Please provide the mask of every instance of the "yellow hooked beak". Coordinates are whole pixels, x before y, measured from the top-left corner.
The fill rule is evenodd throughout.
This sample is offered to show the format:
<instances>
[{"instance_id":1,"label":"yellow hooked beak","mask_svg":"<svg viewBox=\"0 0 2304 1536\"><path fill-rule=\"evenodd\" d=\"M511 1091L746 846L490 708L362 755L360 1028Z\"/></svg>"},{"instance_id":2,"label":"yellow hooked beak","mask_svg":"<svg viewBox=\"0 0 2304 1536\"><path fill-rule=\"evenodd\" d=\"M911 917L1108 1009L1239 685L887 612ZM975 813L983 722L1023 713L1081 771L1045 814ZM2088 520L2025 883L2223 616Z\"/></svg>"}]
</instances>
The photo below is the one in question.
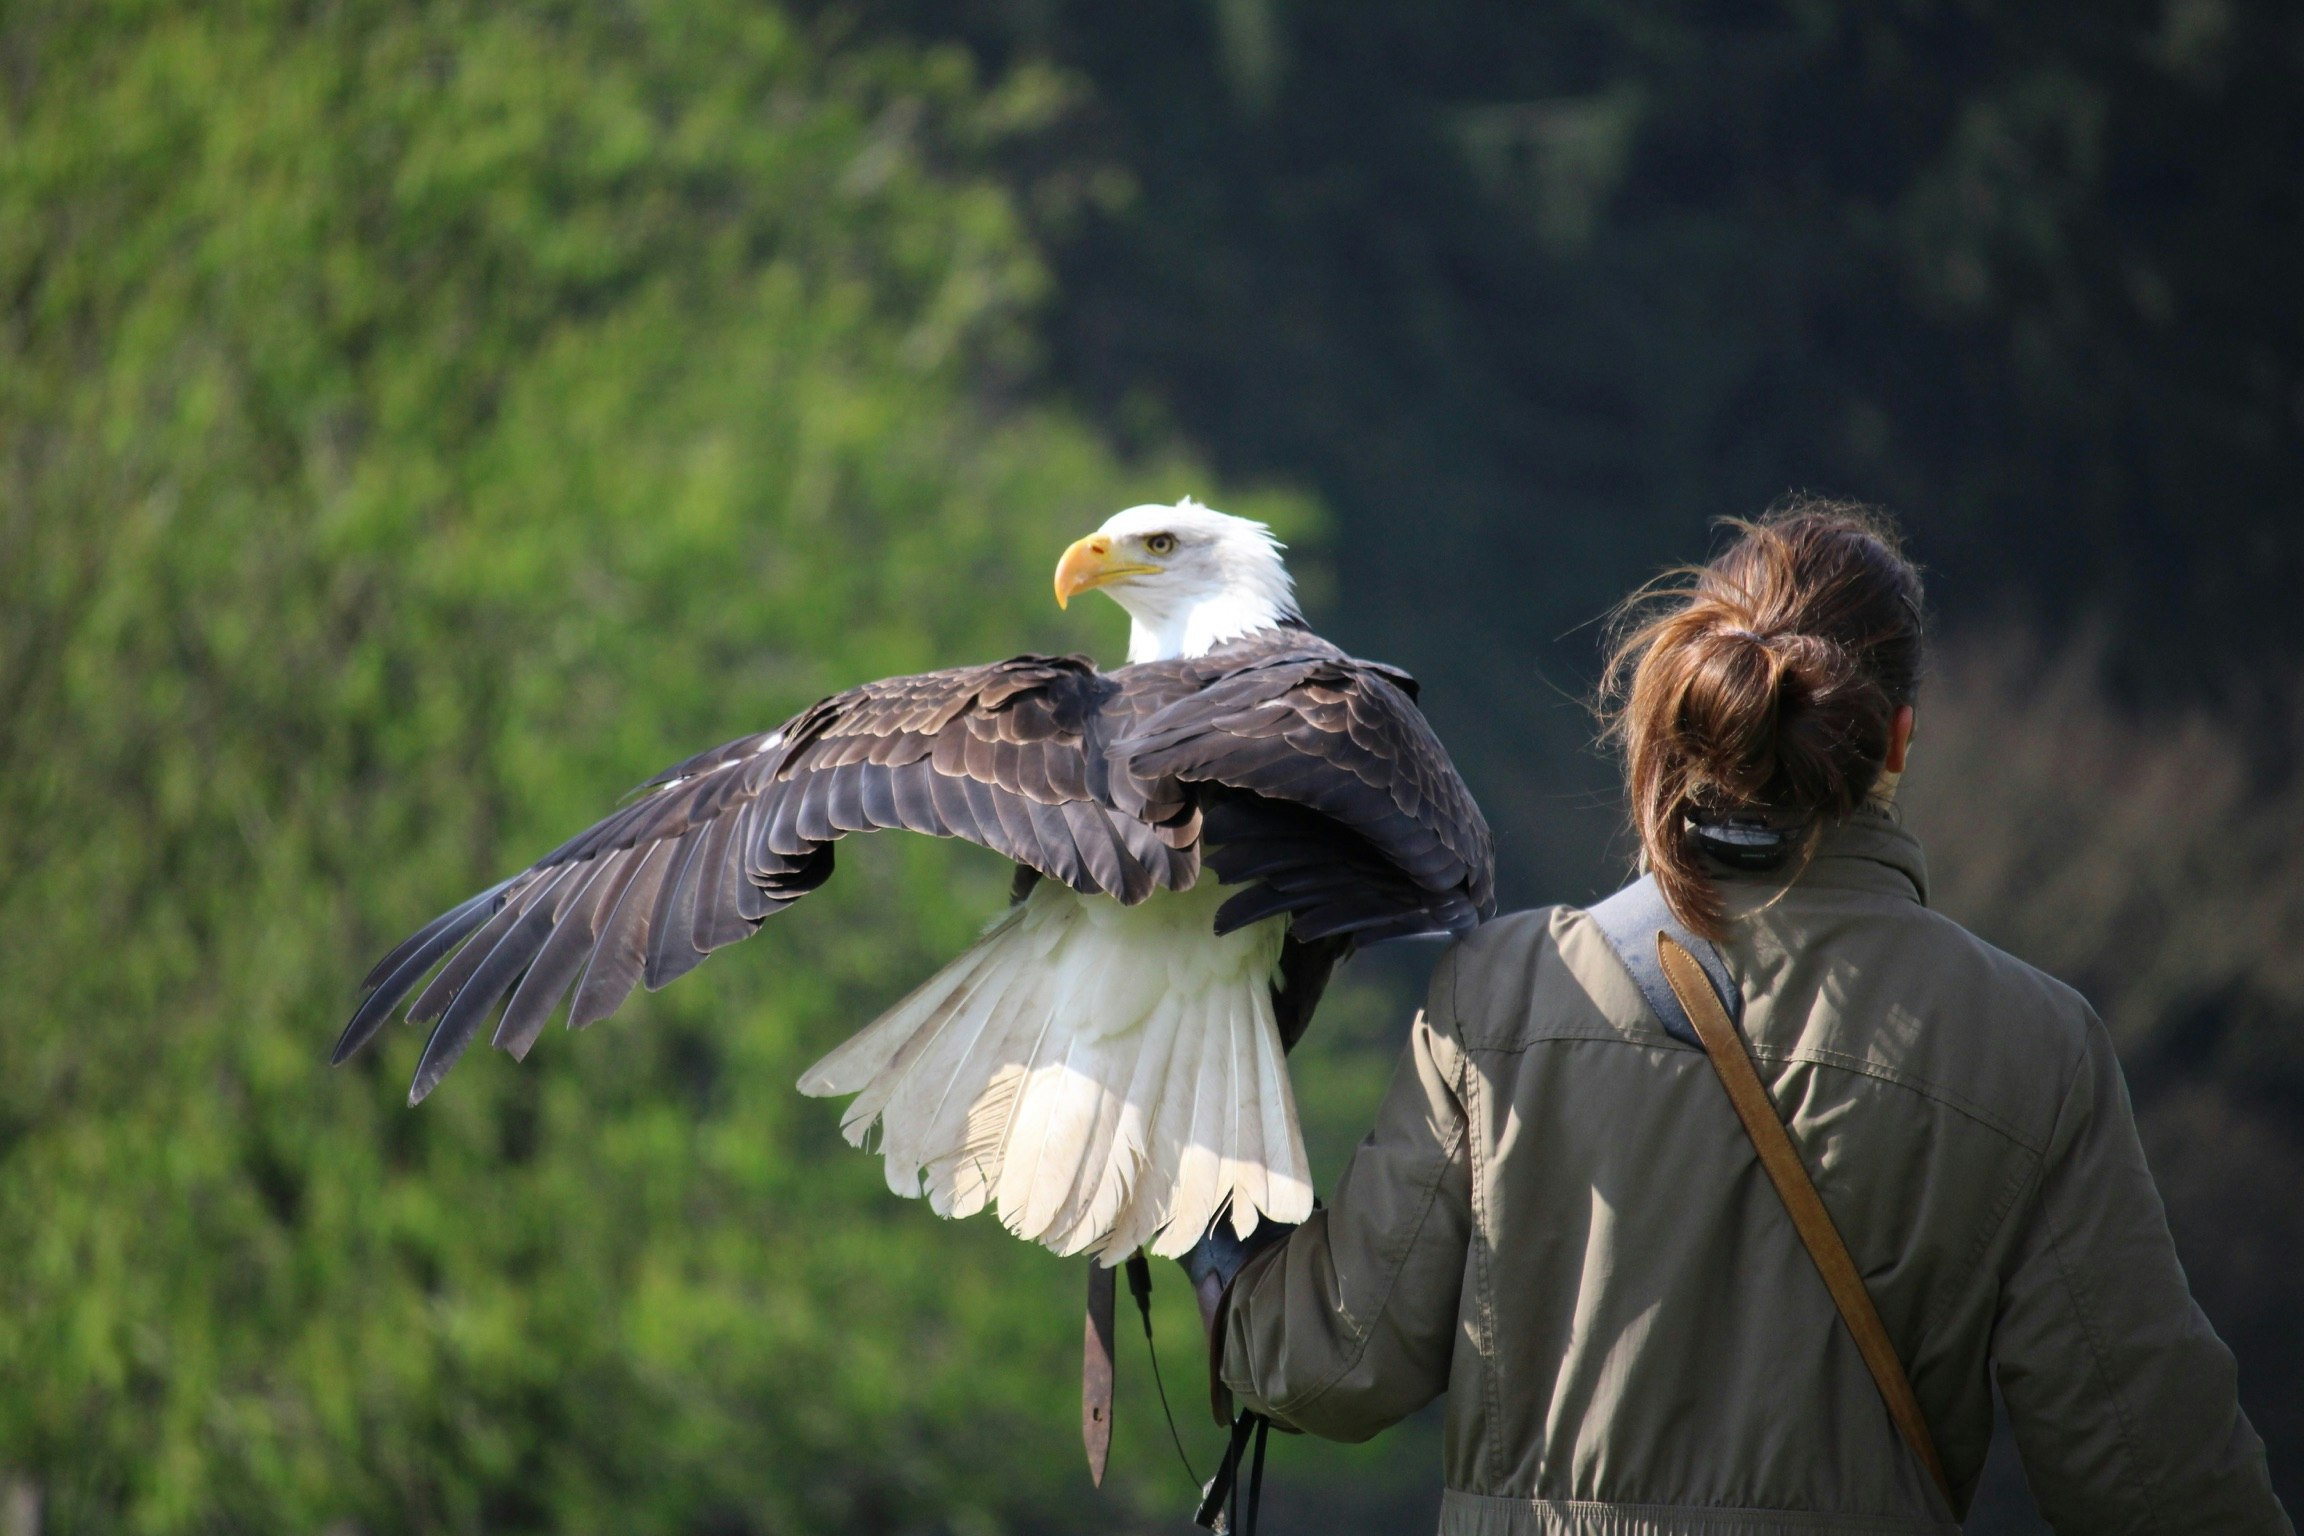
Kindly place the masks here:
<instances>
[{"instance_id":1,"label":"yellow hooked beak","mask_svg":"<svg viewBox=\"0 0 2304 1536\"><path fill-rule=\"evenodd\" d=\"M1060 608L1067 608L1071 597L1133 575L1158 573L1161 567L1115 558L1113 541L1106 535L1094 534L1076 541L1065 551L1055 571L1054 592Z\"/></svg>"}]
</instances>

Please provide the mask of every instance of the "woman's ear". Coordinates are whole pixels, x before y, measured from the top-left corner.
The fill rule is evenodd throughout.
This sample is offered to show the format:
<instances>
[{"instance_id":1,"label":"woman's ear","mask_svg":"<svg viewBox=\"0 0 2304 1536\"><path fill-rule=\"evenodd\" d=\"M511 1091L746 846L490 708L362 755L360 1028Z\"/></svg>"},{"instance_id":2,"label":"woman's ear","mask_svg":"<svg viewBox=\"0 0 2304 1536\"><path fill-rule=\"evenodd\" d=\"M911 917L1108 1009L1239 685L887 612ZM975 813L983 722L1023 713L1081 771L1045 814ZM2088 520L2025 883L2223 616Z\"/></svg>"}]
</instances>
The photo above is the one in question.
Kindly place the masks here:
<instances>
[{"instance_id":1,"label":"woman's ear","mask_svg":"<svg viewBox=\"0 0 2304 1536\"><path fill-rule=\"evenodd\" d=\"M1916 715L1914 707L1908 704L1899 708L1892 720L1890 739L1883 767L1887 773L1900 775L1905 769L1909 750L1914 734Z\"/></svg>"}]
</instances>

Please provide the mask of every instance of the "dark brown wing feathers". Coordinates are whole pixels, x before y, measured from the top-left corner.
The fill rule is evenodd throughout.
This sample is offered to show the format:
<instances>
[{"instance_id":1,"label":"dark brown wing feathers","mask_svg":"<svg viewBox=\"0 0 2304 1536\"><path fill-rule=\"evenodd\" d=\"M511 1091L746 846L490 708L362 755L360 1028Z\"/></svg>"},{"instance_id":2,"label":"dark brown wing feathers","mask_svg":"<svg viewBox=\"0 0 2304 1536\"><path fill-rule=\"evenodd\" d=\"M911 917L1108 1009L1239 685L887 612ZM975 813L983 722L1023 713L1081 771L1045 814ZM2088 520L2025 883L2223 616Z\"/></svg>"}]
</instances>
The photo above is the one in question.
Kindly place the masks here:
<instances>
[{"instance_id":1,"label":"dark brown wing feathers","mask_svg":"<svg viewBox=\"0 0 2304 1536\"><path fill-rule=\"evenodd\" d=\"M1129 776L1155 786L1146 802L1164 805L1198 785L1205 811L1209 863L1226 884L1252 887L1227 903L1218 924L1229 929L1280 912L1293 913L1292 933L1305 940L1350 933L1364 943L1415 932L1464 931L1494 906L1491 835L1470 795L1394 670L1355 661L1312 637L1280 631L1252 665L1237 666L1152 713L1126 740Z\"/></svg>"},{"instance_id":2,"label":"dark brown wing feathers","mask_svg":"<svg viewBox=\"0 0 2304 1536\"><path fill-rule=\"evenodd\" d=\"M608 1016L638 986L661 987L830 878L834 843L849 833L898 828L978 842L1043 877L1132 903L1195 882L1203 858L1236 893L1219 914L1225 929L1277 913L1292 914L1288 1044L1298 1035L1331 965L1357 941L1470 927L1493 903L1489 835L1476 807L1413 702L1413 680L1393 669L1353 660L1300 629L1249 635L1201 658L1099 672L1085 658L1037 656L882 681L820 701L775 731L736 739L666 770L617 811L525 872L445 913L383 957L335 1051L339 1061L359 1050L435 967L407 1016L435 1024L410 1090L413 1103L433 1088L508 996L492 1043L522 1057L566 998L571 1028Z\"/></svg>"}]
</instances>

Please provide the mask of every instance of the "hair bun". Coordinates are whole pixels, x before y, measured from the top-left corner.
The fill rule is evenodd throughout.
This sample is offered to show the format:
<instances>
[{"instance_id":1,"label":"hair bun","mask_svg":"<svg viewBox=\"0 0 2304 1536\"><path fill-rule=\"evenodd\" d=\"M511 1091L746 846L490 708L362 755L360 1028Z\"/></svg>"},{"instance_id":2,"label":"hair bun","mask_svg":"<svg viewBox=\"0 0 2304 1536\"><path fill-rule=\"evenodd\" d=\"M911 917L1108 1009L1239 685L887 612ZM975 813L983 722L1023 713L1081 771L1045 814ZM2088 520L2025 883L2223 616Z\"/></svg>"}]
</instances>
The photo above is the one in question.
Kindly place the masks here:
<instances>
[{"instance_id":1,"label":"hair bun","mask_svg":"<svg viewBox=\"0 0 2304 1536\"><path fill-rule=\"evenodd\" d=\"M1807 821L1812 830L1861 806L1877 781L1897 709L1910 701L1917 682L1921 648L1919 579L1882 520L1860 508L1805 502L1737 527L1739 538L1709 565L1680 573L1686 584L1650 589L1626 611L1664 606L1617 641L1604 683L1611 733L1625 748L1633 817L1647 863L1677 914L1700 932L1717 933L1719 899L1681 833L1688 816L1759 813Z\"/></svg>"}]
</instances>

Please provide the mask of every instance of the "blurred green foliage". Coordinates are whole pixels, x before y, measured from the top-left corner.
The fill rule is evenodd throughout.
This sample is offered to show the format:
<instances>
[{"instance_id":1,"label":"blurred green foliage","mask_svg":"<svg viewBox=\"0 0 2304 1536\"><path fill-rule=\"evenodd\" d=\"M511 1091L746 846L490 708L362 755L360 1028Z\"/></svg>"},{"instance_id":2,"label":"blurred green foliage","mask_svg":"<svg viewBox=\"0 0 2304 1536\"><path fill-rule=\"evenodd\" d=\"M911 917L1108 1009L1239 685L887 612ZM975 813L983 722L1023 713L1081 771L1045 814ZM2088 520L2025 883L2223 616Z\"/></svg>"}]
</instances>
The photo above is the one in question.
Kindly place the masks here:
<instances>
[{"instance_id":1,"label":"blurred green foliage","mask_svg":"<svg viewBox=\"0 0 2304 1536\"><path fill-rule=\"evenodd\" d=\"M1124 1339L1115 1486L1090 1497L1076 1451L1078 1266L892 1198L792 1078L961 943L1003 898L999 860L913 839L858 840L830 888L674 988L516 1068L483 1052L416 1114L402 1107L412 1037L332 1074L321 1064L368 962L418 922L588 823L649 772L857 679L1032 648L1118 650L1118 615L1047 602L1054 553L1116 506L1191 491L1313 539L1312 615L1342 643L1408 665L1497 827L1513 899L1573 898L1612 883L1613 788L1578 701L1599 615L1627 586L1793 486L1883 498L1905 516L1951 626L2011 622L1935 679L1913 795L1948 909L2087 986L2118 1022L2185 1256L2293 1490L2299 1230L2280 1204L2304 1166L2293 932L2302 520L2304 19L2275 0L1755 0L1431 0L1141 0L628 0L620 5L29 0L0 9L0 1533L12 1479L40 1489L49 1532L1146 1529L1184 1503L1134 1338ZM1293 1066L1323 1183L1367 1119L1427 951L1357 961ZM1397 1529L1429 1517L1437 1432L1429 1417L1365 1449L1279 1444L1275 1529ZM1159 1299L1171 1392L1205 1472L1195 1327L1174 1284Z\"/></svg>"},{"instance_id":2,"label":"blurred green foliage","mask_svg":"<svg viewBox=\"0 0 2304 1536\"><path fill-rule=\"evenodd\" d=\"M999 860L911 839L852 845L830 890L682 985L530 1060L476 1059L417 1114L403 1107L410 1038L332 1074L324 1058L366 963L414 924L587 824L654 769L862 678L1033 648L1115 647L1116 613L1056 614L1045 581L1062 545L1121 504L1209 488L1188 458L1160 449L1123 464L1062 412L1012 405L1045 272L986 156L1065 110L1063 82L1029 67L987 84L958 51L849 40L751 3L670 5L11 6L0 39L0 857L0 1469L41 1487L49 1531L990 1529L1077 1495L1078 1266L897 1200L791 1084L802 1066L963 943L1005 891ZM1122 1461L1103 1519L1181 1497L1139 1366L1124 1370ZM1167 1335L1188 1411L1196 1352L1179 1285ZM1236 504L1305 528L1303 505L1269 496Z\"/></svg>"}]
</instances>

